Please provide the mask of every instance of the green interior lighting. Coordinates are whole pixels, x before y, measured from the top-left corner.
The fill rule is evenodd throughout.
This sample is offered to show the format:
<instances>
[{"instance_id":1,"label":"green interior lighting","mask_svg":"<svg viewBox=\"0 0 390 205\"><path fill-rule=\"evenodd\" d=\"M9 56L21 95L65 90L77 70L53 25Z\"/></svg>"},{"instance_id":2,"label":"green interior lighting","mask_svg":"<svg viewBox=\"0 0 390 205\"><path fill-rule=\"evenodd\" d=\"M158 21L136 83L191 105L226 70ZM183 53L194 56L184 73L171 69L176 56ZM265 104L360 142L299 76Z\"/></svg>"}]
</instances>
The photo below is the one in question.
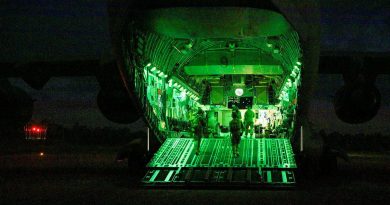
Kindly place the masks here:
<instances>
[{"instance_id":1,"label":"green interior lighting","mask_svg":"<svg viewBox=\"0 0 390 205\"><path fill-rule=\"evenodd\" d=\"M297 60L302 58L299 36L282 16L276 12L249 8L230 8L222 11L206 8L194 8L200 15L187 15L190 9L173 8L142 12L142 18L136 19L137 32L130 31L124 46L136 61L129 63L128 68L134 80L134 91L141 105L148 123L156 137L164 143L149 165L157 170L166 166L171 168L160 172L168 174L160 177L157 171L151 174L149 181L154 183L158 180L168 181L176 172L175 168L202 167L243 167L257 170L251 176L261 174L259 170L279 168L287 169L296 168L290 142L296 132L295 119L302 70L302 63ZM246 134L253 138L243 140L239 147L241 156L235 159L231 154L231 139L230 126L233 105L237 106L242 114L243 122L249 124L244 118L247 107L252 107L253 115L253 127ZM194 131L196 112L199 108L205 111L204 118L207 123L202 127L207 138L200 144L200 156L195 155ZM218 16L212 25L204 24L202 16L215 16L217 12ZM280 174L284 183L288 178L287 174ZM150 62L144 67L134 62ZM144 52L137 52L132 48L144 48ZM244 15L236 17L240 10ZM237 23L231 24L232 19ZM208 30L203 26L209 25ZM230 9L236 12L229 13Z\"/></svg>"},{"instance_id":2,"label":"green interior lighting","mask_svg":"<svg viewBox=\"0 0 390 205\"><path fill-rule=\"evenodd\" d=\"M186 93L187 92L183 91L180 93L181 101L184 101L186 98Z\"/></svg>"}]
</instances>

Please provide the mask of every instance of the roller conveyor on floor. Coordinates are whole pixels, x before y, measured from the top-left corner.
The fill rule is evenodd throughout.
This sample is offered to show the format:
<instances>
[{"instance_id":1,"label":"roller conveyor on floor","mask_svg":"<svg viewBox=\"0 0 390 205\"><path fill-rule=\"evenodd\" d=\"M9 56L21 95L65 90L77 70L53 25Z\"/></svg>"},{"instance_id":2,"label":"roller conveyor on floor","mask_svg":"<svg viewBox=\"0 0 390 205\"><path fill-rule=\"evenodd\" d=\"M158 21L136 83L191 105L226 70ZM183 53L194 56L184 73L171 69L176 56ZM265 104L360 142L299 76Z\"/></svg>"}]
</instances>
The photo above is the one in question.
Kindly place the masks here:
<instances>
[{"instance_id":1,"label":"roller conveyor on floor","mask_svg":"<svg viewBox=\"0 0 390 205\"><path fill-rule=\"evenodd\" d=\"M291 145L288 139L281 138L267 139L269 138L247 139L242 139L239 146L240 157L234 157L232 153L231 141L227 138L206 138L202 139L200 151L200 155L195 155L195 144L193 139L185 138L168 138L163 144L158 151L147 165L148 171L142 181L144 185L153 186L197 185L228 185L261 186L292 186L295 184L294 169L297 167L295 161Z\"/></svg>"}]
</instances>

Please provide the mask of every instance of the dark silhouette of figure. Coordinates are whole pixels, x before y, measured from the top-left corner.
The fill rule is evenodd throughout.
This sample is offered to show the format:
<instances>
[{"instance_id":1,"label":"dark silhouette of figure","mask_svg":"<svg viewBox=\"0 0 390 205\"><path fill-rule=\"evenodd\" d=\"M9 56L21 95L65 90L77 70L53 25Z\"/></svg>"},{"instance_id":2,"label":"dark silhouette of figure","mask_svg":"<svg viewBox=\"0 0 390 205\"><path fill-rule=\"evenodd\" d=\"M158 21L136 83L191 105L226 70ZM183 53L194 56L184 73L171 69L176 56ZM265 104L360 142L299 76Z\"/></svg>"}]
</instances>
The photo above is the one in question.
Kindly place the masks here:
<instances>
[{"instance_id":1,"label":"dark silhouette of figure","mask_svg":"<svg viewBox=\"0 0 390 205\"><path fill-rule=\"evenodd\" d=\"M240 113L239 109L237 105L233 105L232 108L232 119L233 117L233 113L236 113L237 117L237 118L241 120L241 111Z\"/></svg>"},{"instance_id":2,"label":"dark silhouette of figure","mask_svg":"<svg viewBox=\"0 0 390 205\"><path fill-rule=\"evenodd\" d=\"M197 113L193 121L192 126L194 135L194 139L196 144L196 154L197 156L200 152L200 146L202 137L204 137L204 132L206 128L206 119L205 119L203 110L200 108L199 107Z\"/></svg>"},{"instance_id":3,"label":"dark silhouette of figure","mask_svg":"<svg viewBox=\"0 0 390 205\"><path fill-rule=\"evenodd\" d=\"M245 113L244 117L244 121L245 127L244 136L247 136L248 132L249 129L250 137L254 136L253 135L254 123L254 120L255 114L251 108L251 106L248 106L247 111Z\"/></svg>"},{"instance_id":4,"label":"dark silhouette of figure","mask_svg":"<svg viewBox=\"0 0 390 205\"><path fill-rule=\"evenodd\" d=\"M232 149L234 157L239 157L238 146L240 142L243 126L241 119L238 118L237 113L233 112L232 115L232 120L229 124L231 135Z\"/></svg>"}]
</instances>

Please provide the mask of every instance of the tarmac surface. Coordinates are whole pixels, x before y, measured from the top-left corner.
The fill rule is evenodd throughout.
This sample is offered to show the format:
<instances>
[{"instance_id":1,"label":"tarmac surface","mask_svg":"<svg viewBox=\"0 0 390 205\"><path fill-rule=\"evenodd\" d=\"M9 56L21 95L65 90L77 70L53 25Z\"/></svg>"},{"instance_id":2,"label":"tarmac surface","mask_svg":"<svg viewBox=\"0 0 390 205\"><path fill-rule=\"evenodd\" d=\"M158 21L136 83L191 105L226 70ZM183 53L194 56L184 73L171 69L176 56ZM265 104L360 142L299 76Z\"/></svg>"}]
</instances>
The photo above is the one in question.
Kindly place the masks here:
<instances>
[{"instance_id":1,"label":"tarmac surface","mask_svg":"<svg viewBox=\"0 0 390 205\"><path fill-rule=\"evenodd\" d=\"M161 189L139 187L139 181L143 175L129 173L126 162L115 162L117 148L110 147L91 151L84 151L76 150L72 152L58 153L51 151L42 155L38 152L12 154L8 153L0 155L0 204L151 204L155 205L162 204L194 204L198 205L211 204L334 204L390 204L390 154L385 152L379 153L350 153L351 161L348 163L339 161L339 171L331 175L325 175L313 176L299 179L298 186L294 189L283 190L273 189L260 190L248 189L227 189L216 188L198 189L179 188L171 189L167 188Z\"/></svg>"}]
</instances>

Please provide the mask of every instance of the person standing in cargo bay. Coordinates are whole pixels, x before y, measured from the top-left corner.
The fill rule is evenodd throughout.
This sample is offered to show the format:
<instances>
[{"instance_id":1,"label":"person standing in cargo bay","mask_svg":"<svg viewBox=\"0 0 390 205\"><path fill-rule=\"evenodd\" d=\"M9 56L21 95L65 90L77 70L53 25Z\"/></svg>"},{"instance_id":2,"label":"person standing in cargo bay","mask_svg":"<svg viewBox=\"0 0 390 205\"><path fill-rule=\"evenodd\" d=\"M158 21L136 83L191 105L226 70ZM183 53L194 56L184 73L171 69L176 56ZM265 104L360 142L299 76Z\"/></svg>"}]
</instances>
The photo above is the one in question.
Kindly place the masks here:
<instances>
[{"instance_id":1,"label":"person standing in cargo bay","mask_svg":"<svg viewBox=\"0 0 390 205\"><path fill-rule=\"evenodd\" d=\"M248 106L244 116L244 121L245 127L244 136L247 136L248 132L249 129L250 137L254 136L253 135L254 121L254 118L255 114L251 108L253 107L249 106Z\"/></svg>"},{"instance_id":2,"label":"person standing in cargo bay","mask_svg":"<svg viewBox=\"0 0 390 205\"><path fill-rule=\"evenodd\" d=\"M234 104L232 107L232 116L234 112L235 114L236 112L238 119L242 120L241 119L241 113L237 105Z\"/></svg>"},{"instance_id":3,"label":"person standing in cargo bay","mask_svg":"<svg viewBox=\"0 0 390 205\"><path fill-rule=\"evenodd\" d=\"M200 108L199 107L196 116L193 118L192 123L192 130L194 134L194 138L196 145L195 143L196 149L196 155L199 155L200 151L201 138L204 136L204 131L206 128L206 121L205 119L203 110Z\"/></svg>"},{"instance_id":4,"label":"person standing in cargo bay","mask_svg":"<svg viewBox=\"0 0 390 205\"><path fill-rule=\"evenodd\" d=\"M241 119L239 118L237 113L233 111L232 116L233 119L232 119L229 124L231 135L232 149L234 157L239 157L238 146L240 142L243 126Z\"/></svg>"}]
</instances>

